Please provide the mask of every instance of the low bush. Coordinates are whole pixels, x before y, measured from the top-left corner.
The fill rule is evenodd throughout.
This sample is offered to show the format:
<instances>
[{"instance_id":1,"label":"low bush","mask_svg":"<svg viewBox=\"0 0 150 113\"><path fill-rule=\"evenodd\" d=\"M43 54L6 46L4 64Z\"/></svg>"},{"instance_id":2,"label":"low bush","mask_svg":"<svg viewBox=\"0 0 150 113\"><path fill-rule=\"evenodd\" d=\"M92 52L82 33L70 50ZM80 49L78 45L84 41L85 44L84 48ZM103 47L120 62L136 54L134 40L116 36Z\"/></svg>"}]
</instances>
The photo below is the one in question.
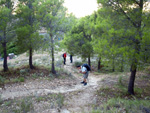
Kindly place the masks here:
<instances>
[{"instance_id":1,"label":"low bush","mask_svg":"<svg viewBox=\"0 0 150 113\"><path fill-rule=\"evenodd\" d=\"M100 107L95 110L92 111L92 113L150 113L150 101L148 100L137 100L139 99L132 100L128 100L120 98L112 98L110 99L105 103L100 106Z\"/></svg>"},{"instance_id":2,"label":"low bush","mask_svg":"<svg viewBox=\"0 0 150 113\"><path fill-rule=\"evenodd\" d=\"M74 66L76 67L76 66L84 64L81 62L74 62Z\"/></svg>"}]
</instances>

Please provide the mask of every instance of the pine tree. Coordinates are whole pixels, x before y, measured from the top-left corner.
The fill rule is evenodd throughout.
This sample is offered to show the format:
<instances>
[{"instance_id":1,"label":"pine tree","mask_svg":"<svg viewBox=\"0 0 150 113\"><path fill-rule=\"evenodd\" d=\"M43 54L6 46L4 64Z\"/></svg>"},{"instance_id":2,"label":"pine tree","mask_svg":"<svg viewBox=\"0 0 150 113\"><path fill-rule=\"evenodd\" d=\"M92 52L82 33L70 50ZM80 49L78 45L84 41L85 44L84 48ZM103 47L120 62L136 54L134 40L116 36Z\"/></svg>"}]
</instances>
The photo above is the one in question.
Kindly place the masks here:
<instances>
[{"instance_id":1,"label":"pine tree","mask_svg":"<svg viewBox=\"0 0 150 113\"><path fill-rule=\"evenodd\" d=\"M11 41L14 36L15 32L14 31L14 26L13 24L15 23L13 13L14 9L13 2L10 0L1 0L0 3L0 42L2 45L2 49L4 56L4 60L3 65L4 71L8 71L7 58L7 43Z\"/></svg>"}]
</instances>

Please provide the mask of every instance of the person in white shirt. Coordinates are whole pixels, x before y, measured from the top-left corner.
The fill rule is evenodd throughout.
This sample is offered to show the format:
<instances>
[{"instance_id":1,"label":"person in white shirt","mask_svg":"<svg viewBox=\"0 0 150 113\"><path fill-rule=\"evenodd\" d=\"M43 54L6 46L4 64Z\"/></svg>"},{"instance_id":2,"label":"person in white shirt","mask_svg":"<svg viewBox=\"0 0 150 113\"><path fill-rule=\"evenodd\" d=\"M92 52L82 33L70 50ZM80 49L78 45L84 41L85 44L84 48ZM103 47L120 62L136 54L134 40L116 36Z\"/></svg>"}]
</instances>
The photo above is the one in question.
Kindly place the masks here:
<instances>
[{"instance_id":1,"label":"person in white shirt","mask_svg":"<svg viewBox=\"0 0 150 113\"><path fill-rule=\"evenodd\" d=\"M80 82L85 85L83 86L87 85L87 81L86 81L88 77L88 73L89 73L86 67L78 65L77 67L80 71L79 72L83 74L83 82Z\"/></svg>"}]
</instances>

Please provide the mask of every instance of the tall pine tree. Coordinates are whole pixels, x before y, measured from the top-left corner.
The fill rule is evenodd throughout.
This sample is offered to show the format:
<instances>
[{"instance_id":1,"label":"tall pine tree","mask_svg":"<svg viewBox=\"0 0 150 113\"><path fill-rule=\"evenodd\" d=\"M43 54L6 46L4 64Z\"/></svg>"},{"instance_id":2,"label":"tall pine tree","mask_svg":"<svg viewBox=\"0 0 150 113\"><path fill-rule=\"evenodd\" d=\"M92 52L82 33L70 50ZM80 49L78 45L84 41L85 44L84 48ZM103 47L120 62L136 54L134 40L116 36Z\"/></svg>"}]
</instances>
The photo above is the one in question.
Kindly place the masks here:
<instances>
[{"instance_id":1,"label":"tall pine tree","mask_svg":"<svg viewBox=\"0 0 150 113\"><path fill-rule=\"evenodd\" d=\"M15 23L13 16L14 18L13 14L14 8L13 2L10 0L1 0L0 3L0 42L2 45L2 49L4 56L4 60L3 65L4 71L8 71L7 58L7 43L11 41L14 36L15 32L14 31L14 21Z\"/></svg>"},{"instance_id":2,"label":"tall pine tree","mask_svg":"<svg viewBox=\"0 0 150 113\"><path fill-rule=\"evenodd\" d=\"M21 51L28 51L29 53L29 63L30 69L32 69L34 68L32 60L33 53L35 49L36 49L41 46L40 45L42 40L41 41L41 36L39 36L39 31L38 33L39 27L39 23L37 19L37 8L39 3L38 0L19 0L19 3L16 11L16 15L18 19L18 23L16 31L17 35L17 44Z\"/></svg>"}]
</instances>

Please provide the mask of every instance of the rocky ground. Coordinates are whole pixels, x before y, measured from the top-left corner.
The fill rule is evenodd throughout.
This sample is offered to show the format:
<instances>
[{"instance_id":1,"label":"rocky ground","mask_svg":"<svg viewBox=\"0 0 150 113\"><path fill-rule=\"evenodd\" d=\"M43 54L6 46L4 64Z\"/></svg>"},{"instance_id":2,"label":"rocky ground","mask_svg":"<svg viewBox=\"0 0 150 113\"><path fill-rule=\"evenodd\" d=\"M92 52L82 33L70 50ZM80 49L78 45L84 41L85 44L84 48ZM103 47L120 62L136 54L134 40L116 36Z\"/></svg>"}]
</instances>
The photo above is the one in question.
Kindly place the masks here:
<instances>
[{"instance_id":1,"label":"rocky ground","mask_svg":"<svg viewBox=\"0 0 150 113\"><path fill-rule=\"evenodd\" d=\"M79 83L82 81L82 77L78 72L78 71L74 66L73 68L73 64L69 62L69 57L67 57L67 61L66 65L62 65L62 61L61 54L63 53L58 53L56 58L56 64L61 68L66 71L69 74L63 77L50 79L47 77L41 77L34 79L26 79L25 82L20 83L8 84L5 85L5 89L1 89L0 91L1 95L1 101L3 101L3 103L1 107L0 113L3 112L18 112L25 108L27 109L31 109L27 112L36 113L91 113L92 109L94 109L92 105L96 103L96 91L105 84L109 84L110 85L116 82L118 80L112 80L112 78L108 79L106 83L104 83L104 79L108 76L106 75L102 75L98 76L91 72L89 75L88 83L87 86L82 86L84 85ZM43 53L41 54L42 53L34 55L34 63L40 65L44 64L43 63L49 66L49 63L47 58L51 58L47 54ZM19 65L23 64L27 63L28 59L25 54L24 54L14 59L8 61L11 66L16 65L21 66ZM74 61L80 61L80 59L76 57L74 57ZM24 105L25 107L23 107L19 106L20 103ZM29 103L30 108L27 108ZM23 104L24 100L26 104ZM57 62L61 62L60 64L58 63Z\"/></svg>"},{"instance_id":2,"label":"rocky ground","mask_svg":"<svg viewBox=\"0 0 150 113\"><path fill-rule=\"evenodd\" d=\"M36 97L49 95L54 94L58 94L60 93L64 95L65 96L65 100L64 101L65 105L60 109L60 112L65 113L74 113L72 112L78 113L82 112L81 113L86 111L86 113L91 110L92 110L92 103L96 101L95 98L95 93L97 89L101 86L100 82L103 77L98 77L91 74L90 74L87 87L79 83L82 81L82 77L78 75L73 74L73 77L65 78L67 79L58 80L57 78L51 81L48 80L43 78L42 79L30 80L26 81L22 83L17 83L13 84L5 85L5 90L2 90L1 93L1 98L4 100L9 100L18 98L22 98L32 96ZM54 112L55 113L59 112L56 108L52 111L53 110L49 108L47 109L42 111L44 113L50 113ZM36 109L36 113L41 113L41 108L40 110ZM68 68L71 66L64 66L64 68ZM42 104L38 106L43 106L43 103L40 103Z\"/></svg>"}]
</instances>

